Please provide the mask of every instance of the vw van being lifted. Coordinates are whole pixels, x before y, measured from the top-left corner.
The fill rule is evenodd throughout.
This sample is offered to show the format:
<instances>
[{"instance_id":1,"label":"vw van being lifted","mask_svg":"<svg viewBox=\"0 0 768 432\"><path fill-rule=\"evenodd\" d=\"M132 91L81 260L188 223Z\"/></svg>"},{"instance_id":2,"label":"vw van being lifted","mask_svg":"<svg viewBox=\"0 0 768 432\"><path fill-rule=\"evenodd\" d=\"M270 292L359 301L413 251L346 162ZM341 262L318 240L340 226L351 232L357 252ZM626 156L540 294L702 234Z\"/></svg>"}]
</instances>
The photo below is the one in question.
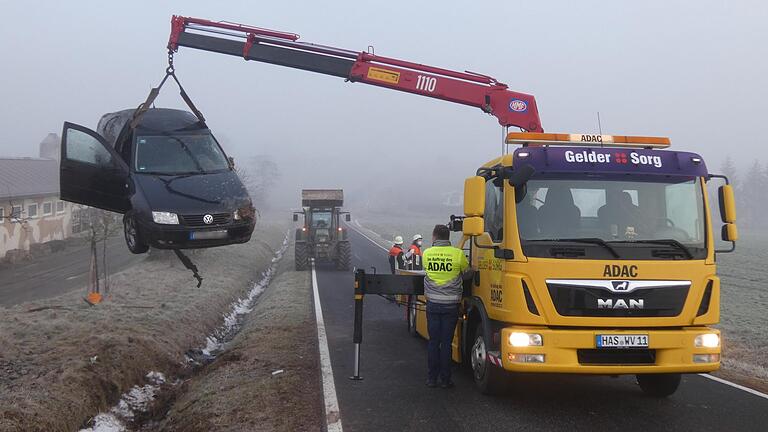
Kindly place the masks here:
<instances>
[{"instance_id":1,"label":"vw van being lifted","mask_svg":"<svg viewBox=\"0 0 768 432\"><path fill-rule=\"evenodd\" d=\"M153 108L148 110L135 122L133 108L102 116L96 132L76 124L64 123L62 136L60 173L61 199L123 214L124 234L129 251L137 254L146 252L151 247L166 249L206 248L249 241L255 226L255 210L246 189L234 170L234 166L206 125L190 112L172 109Z\"/></svg>"}]
</instances>

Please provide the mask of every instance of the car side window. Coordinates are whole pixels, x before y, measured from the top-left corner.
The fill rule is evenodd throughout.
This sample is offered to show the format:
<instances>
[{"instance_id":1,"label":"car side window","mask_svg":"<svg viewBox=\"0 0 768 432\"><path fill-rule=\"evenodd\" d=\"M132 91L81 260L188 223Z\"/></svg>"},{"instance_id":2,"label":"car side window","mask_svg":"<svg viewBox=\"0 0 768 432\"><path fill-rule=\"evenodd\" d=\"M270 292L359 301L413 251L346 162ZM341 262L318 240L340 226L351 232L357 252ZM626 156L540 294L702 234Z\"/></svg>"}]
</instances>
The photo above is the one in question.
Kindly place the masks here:
<instances>
[{"instance_id":1,"label":"car side window","mask_svg":"<svg viewBox=\"0 0 768 432\"><path fill-rule=\"evenodd\" d=\"M66 155L67 159L91 164L103 167L109 167L112 163L112 157L108 150L95 138L79 130L70 128L66 130L67 136L67 144Z\"/></svg>"},{"instance_id":2,"label":"car side window","mask_svg":"<svg viewBox=\"0 0 768 432\"><path fill-rule=\"evenodd\" d=\"M503 238L504 204L503 182L502 184L493 178L486 181L486 190L484 218L485 231L489 233L494 242L500 242Z\"/></svg>"}]
</instances>

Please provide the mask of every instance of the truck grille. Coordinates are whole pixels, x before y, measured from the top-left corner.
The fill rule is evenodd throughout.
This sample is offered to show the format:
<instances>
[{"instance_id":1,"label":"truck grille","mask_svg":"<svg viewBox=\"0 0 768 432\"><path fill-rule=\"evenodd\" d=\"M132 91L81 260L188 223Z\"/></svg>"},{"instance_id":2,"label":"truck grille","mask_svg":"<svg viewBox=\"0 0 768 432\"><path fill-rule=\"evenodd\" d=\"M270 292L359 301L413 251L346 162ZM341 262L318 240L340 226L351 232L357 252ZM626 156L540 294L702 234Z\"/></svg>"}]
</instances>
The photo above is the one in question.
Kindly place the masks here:
<instances>
[{"instance_id":1,"label":"truck grille","mask_svg":"<svg viewBox=\"0 0 768 432\"><path fill-rule=\"evenodd\" d=\"M578 362L581 364L606 365L626 365L649 364L655 364L656 352L652 349L616 349L607 348L603 349L577 349Z\"/></svg>"},{"instance_id":2,"label":"truck grille","mask_svg":"<svg viewBox=\"0 0 768 432\"><path fill-rule=\"evenodd\" d=\"M224 225L230 222L231 215L228 213L216 213L214 214L210 214L213 218L213 222L210 224L206 224L203 220L205 214L183 215L181 216L182 220L182 224L192 227L207 227L211 226Z\"/></svg>"},{"instance_id":3,"label":"truck grille","mask_svg":"<svg viewBox=\"0 0 768 432\"><path fill-rule=\"evenodd\" d=\"M558 313L562 316L606 317L671 317L680 315L689 290L690 285L669 286L639 289L628 293L614 292L599 286L576 286L553 283L547 283L549 294ZM638 304L642 299L642 307Z\"/></svg>"}]
</instances>

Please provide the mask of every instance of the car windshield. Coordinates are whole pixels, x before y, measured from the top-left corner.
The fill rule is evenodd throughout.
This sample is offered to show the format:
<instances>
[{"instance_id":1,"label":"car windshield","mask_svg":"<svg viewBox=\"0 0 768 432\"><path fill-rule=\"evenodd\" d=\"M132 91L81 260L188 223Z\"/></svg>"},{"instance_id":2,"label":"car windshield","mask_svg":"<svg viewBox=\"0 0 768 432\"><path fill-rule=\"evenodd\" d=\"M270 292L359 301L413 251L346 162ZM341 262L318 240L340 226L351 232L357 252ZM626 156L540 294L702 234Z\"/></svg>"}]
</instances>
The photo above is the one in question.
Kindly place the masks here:
<instances>
[{"instance_id":1,"label":"car windshield","mask_svg":"<svg viewBox=\"0 0 768 432\"><path fill-rule=\"evenodd\" d=\"M314 212L312 215L312 227L317 228L331 228L331 212Z\"/></svg>"},{"instance_id":2,"label":"car windshield","mask_svg":"<svg viewBox=\"0 0 768 432\"><path fill-rule=\"evenodd\" d=\"M520 237L527 255L540 256L554 256L560 250L569 248L577 256L600 258L607 256L625 259L649 258L690 259L706 257L705 238L705 213L702 187L698 178L667 178L663 181L631 181L597 178L588 180L556 179L533 179L528 182L526 194L516 207Z\"/></svg>"},{"instance_id":3,"label":"car windshield","mask_svg":"<svg viewBox=\"0 0 768 432\"><path fill-rule=\"evenodd\" d=\"M229 169L229 164L223 152L216 141L210 133L202 134L183 134L148 136L139 136L136 141L135 162L135 170L140 173L167 174L173 175L182 174L191 174L219 172Z\"/></svg>"}]
</instances>

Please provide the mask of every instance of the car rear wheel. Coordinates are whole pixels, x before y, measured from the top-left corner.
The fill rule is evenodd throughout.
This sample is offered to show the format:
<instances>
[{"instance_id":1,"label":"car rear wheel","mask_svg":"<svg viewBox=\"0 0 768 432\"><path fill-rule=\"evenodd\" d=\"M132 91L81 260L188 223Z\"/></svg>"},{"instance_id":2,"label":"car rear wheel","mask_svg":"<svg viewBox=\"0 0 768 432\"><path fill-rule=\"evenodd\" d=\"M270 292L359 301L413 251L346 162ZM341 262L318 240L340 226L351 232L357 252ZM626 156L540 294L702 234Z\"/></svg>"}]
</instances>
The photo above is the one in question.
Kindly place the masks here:
<instances>
[{"instance_id":1,"label":"car rear wheel","mask_svg":"<svg viewBox=\"0 0 768 432\"><path fill-rule=\"evenodd\" d=\"M681 374L639 374L636 376L637 381L643 392L647 395L660 398L669 396L675 393L681 382Z\"/></svg>"},{"instance_id":2,"label":"car rear wheel","mask_svg":"<svg viewBox=\"0 0 768 432\"><path fill-rule=\"evenodd\" d=\"M149 250L149 246L142 238L139 227L134 215L128 212L123 219L125 240L128 248L133 254L141 254L145 253Z\"/></svg>"}]
</instances>

